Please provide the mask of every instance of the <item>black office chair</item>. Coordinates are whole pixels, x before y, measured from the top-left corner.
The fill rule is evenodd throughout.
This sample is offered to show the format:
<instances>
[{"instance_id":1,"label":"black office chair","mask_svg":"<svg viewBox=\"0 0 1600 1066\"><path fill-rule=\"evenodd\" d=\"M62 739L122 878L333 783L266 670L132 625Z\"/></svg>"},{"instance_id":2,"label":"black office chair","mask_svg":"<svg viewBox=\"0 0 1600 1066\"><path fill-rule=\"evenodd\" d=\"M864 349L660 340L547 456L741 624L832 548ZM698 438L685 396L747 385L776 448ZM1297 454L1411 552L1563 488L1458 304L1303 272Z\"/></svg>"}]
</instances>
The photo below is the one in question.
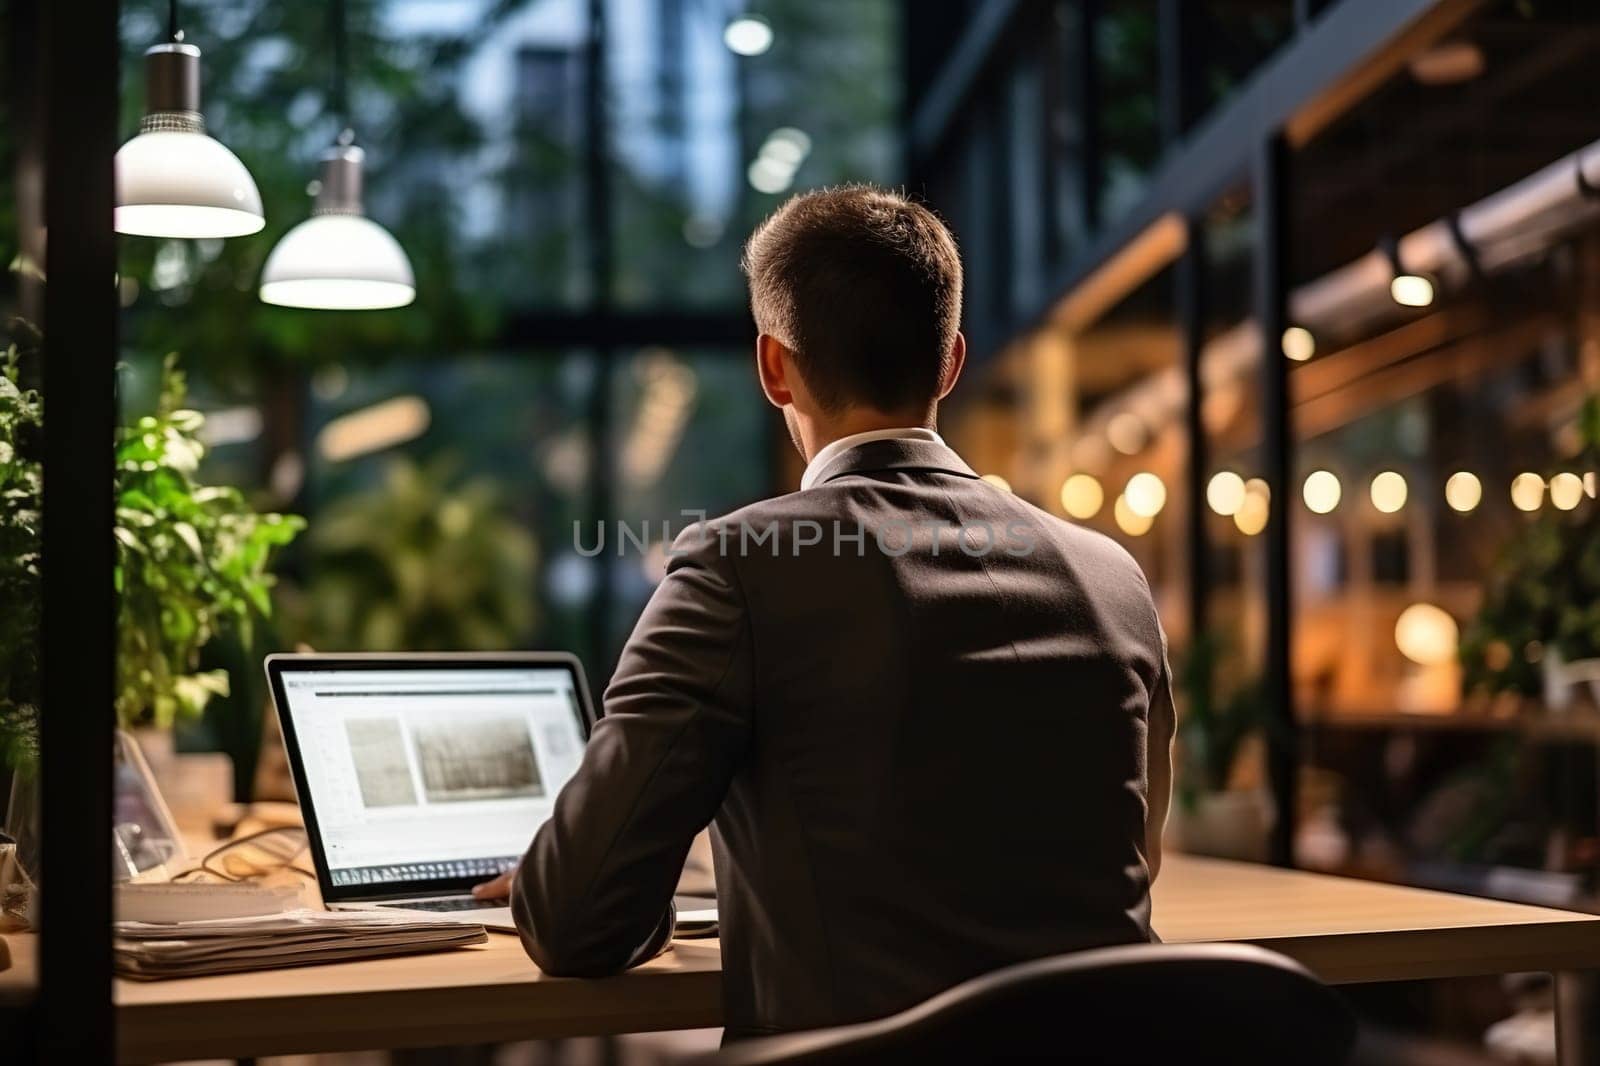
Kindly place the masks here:
<instances>
[{"instance_id":1,"label":"black office chair","mask_svg":"<svg viewBox=\"0 0 1600 1066\"><path fill-rule=\"evenodd\" d=\"M736 1043L705 1060L708 1066L783 1066L790 1064L945 1063L1045 1062L1113 1066L1283 1063L1298 1066L1338 1066L1347 1060L1355 1037L1354 1019L1340 998L1299 964L1276 953L1248 945L1138 945L1092 950L1019 964L968 981L896 1015L876 1021Z\"/></svg>"}]
</instances>

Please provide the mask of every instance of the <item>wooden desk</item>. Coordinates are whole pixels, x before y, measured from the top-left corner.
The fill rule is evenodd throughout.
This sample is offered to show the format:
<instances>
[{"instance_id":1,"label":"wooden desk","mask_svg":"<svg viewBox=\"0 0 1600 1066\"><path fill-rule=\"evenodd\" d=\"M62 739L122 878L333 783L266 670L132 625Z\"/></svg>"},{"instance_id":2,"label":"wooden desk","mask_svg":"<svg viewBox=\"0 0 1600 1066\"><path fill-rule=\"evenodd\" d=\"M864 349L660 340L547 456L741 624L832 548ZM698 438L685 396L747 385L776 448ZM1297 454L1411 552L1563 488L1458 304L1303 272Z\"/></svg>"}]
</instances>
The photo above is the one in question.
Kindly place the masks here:
<instances>
[{"instance_id":1,"label":"wooden desk","mask_svg":"<svg viewBox=\"0 0 1600 1066\"><path fill-rule=\"evenodd\" d=\"M488 947L408 958L151 983L117 981L119 1040L124 1062L420 1046L720 1025L720 962L715 942L681 942L673 952L625 975L601 981L552 980L537 972L511 936L492 934ZM1446 978L1518 971L1600 970L1600 917L1253 865L1171 856L1156 886L1156 927L1167 942L1242 941L1257 943L1300 960L1330 983ZM16 990L31 968L25 962L0 978L0 996ZM14 937L18 956L31 954L31 937Z\"/></svg>"},{"instance_id":2,"label":"wooden desk","mask_svg":"<svg viewBox=\"0 0 1600 1066\"><path fill-rule=\"evenodd\" d=\"M1331 984L1432 979L1528 971L1550 972L1600 969L1600 916L1366 881L1227 861L1173 856L1158 878L1153 892L1155 928L1166 942L1243 941L1257 944L1296 959Z\"/></svg>"}]
</instances>

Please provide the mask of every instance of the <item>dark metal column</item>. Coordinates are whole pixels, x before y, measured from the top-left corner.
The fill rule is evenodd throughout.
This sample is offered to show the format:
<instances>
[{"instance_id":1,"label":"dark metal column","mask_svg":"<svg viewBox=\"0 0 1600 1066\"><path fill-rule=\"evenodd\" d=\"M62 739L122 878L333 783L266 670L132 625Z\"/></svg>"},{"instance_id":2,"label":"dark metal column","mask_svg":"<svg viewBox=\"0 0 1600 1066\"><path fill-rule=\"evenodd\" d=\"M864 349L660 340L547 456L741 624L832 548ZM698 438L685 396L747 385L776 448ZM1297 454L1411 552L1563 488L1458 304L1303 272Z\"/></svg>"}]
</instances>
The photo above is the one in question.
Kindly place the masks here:
<instances>
[{"instance_id":1,"label":"dark metal column","mask_svg":"<svg viewBox=\"0 0 1600 1066\"><path fill-rule=\"evenodd\" d=\"M1163 147L1179 141L1192 125L1199 112L1201 97L1200 75L1202 54L1203 6L1190 0L1161 0L1158 17L1160 68L1160 127Z\"/></svg>"},{"instance_id":2,"label":"dark metal column","mask_svg":"<svg viewBox=\"0 0 1600 1066\"><path fill-rule=\"evenodd\" d=\"M1206 266L1206 253L1203 222L1192 219L1187 222L1186 248L1176 265L1176 291L1181 350L1185 368L1188 397L1185 422L1188 462L1185 473L1189 506L1187 517L1187 560L1189 583L1189 638L1191 645L1205 633L1212 590L1210 545L1208 541L1205 496L1210 459L1201 410L1204 397L1201 368L1206 319L1204 285Z\"/></svg>"},{"instance_id":3,"label":"dark metal column","mask_svg":"<svg viewBox=\"0 0 1600 1066\"><path fill-rule=\"evenodd\" d=\"M1253 178L1257 230L1253 307L1261 338L1262 460L1272 499L1265 533L1266 557L1267 631L1264 664L1269 719L1267 735L1268 771L1277 812L1269 849L1271 861L1282 866L1292 866L1299 749L1290 667L1290 632L1292 613L1291 537L1293 449L1287 361L1282 354L1282 336L1287 324L1288 145L1280 132L1265 137L1255 158Z\"/></svg>"},{"instance_id":4,"label":"dark metal column","mask_svg":"<svg viewBox=\"0 0 1600 1066\"><path fill-rule=\"evenodd\" d=\"M44 336L45 437L44 442L42 697L42 878L39 1009L41 1062L110 1062L115 1060L110 957L111 885L109 874L115 631L112 450L116 410L114 366L117 356L116 242L113 230L113 158L117 143L119 45L117 4L112 0L45 4L46 99L45 218L48 231Z\"/></svg>"},{"instance_id":5,"label":"dark metal column","mask_svg":"<svg viewBox=\"0 0 1600 1066\"><path fill-rule=\"evenodd\" d=\"M603 317L611 308L613 287L613 242L608 167L609 154L607 141L604 0L589 0L584 86L584 217L592 309ZM589 528L596 522L610 526L616 517L614 491L615 461L612 446L614 351L608 344L595 348L596 374L586 423L590 445ZM606 550L594 558L598 569L589 623L592 685L602 692L612 672L611 640L618 561L615 548L618 530L607 528Z\"/></svg>"},{"instance_id":6,"label":"dark metal column","mask_svg":"<svg viewBox=\"0 0 1600 1066\"><path fill-rule=\"evenodd\" d=\"M1079 124L1079 164L1081 176L1082 213L1085 228L1088 233L1098 232L1100 221L1100 200L1103 182L1099 112L1100 84L1095 43L1097 32L1099 1L1095 0L1078 0L1079 15L1076 34L1073 40L1077 81L1075 93Z\"/></svg>"},{"instance_id":7,"label":"dark metal column","mask_svg":"<svg viewBox=\"0 0 1600 1066\"><path fill-rule=\"evenodd\" d=\"M1043 43L1039 50L1042 126L1040 130L1043 200L1040 206L1040 216L1043 229L1041 249L1046 271L1052 274L1064 260L1063 222L1060 201L1060 187L1068 168L1067 137L1071 123L1066 86L1069 66L1063 32L1065 11L1057 4L1046 22Z\"/></svg>"},{"instance_id":8,"label":"dark metal column","mask_svg":"<svg viewBox=\"0 0 1600 1066\"><path fill-rule=\"evenodd\" d=\"M18 267L6 281L17 286L17 313L30 324L37 325L42 321L42 268L44 263L43 174L42 110L41 19L38 0L16 0L8 7L7 16L4 83L7 96L4 113L11 126L9 133L13 155L14 205L17 229L13 237L17 251ZM28 387L37 387L37 379L25 382Z\"/></svg>"}]
</instances>

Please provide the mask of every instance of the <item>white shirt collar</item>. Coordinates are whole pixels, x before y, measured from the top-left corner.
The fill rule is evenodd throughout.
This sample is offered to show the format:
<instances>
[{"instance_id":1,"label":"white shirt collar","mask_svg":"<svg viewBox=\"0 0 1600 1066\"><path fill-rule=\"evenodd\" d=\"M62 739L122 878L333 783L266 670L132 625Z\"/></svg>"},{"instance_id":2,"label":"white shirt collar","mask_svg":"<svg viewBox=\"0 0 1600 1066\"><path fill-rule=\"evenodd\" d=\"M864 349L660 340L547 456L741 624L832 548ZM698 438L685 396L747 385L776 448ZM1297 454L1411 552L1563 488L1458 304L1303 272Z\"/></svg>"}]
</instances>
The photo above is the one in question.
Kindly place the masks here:
<instances>
[{"instance_id":1,"label":"white shirt collar","mask_svg":"<svg viewBox=\"0 0 1600 1066\"><path fill-rule=\"evenodd\" d=\"M801 491L815 486L824 466L841 453L851 448L874 441L896 439L919 440L943 445L944 441L936 431L922 427L903 427L868 431L842 437L827 444L819 450L806 467L801 482Z\"/></svg>"}]
</instances>

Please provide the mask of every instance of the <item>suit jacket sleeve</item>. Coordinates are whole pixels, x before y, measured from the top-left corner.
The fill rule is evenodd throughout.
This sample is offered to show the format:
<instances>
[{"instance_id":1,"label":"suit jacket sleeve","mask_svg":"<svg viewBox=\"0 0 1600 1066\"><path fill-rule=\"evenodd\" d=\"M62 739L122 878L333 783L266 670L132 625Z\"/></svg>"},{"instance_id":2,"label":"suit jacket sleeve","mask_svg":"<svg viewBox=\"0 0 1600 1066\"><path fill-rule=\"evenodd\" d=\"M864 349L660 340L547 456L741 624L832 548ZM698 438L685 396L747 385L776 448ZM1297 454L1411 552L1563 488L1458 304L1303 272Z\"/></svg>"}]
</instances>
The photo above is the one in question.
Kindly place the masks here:
<instances>
[{"instance_id":1,"label":"suit jacket sleeve","mask_svg":"<svg viewBox=\"0 0 1600 1066\"><path fill-rule=\"evenodd\" d=\"M679 538L666 573L625 646L579 769L557 798L552 817L540 829L519 867L512 895L513 914L526 951L545 972L565 976L600 976L619 972L658 954L672 934L671 899L692 839L715 816L745 750L750 733L751 649L749 623L732 561L716 553L717 540L692 529Z\"/></svg>"},{"instance_id":2,"label":"suit jacket sleeve","mask_svg":"<svg viewBox=\"0 0 1600 1066\"><path fill-rule=\"evenodd\" d=\"M1173 773L1172 756L1173 742L1176 730L1176 714L1171 687L1171 672L1163 633L1160 666L1147 717L1147 749L1146 760L1147 794L1146 851L1151 881L1158 875L1162 857L1162 838L1170 807Z\"/></svg>"}]
</instances>

